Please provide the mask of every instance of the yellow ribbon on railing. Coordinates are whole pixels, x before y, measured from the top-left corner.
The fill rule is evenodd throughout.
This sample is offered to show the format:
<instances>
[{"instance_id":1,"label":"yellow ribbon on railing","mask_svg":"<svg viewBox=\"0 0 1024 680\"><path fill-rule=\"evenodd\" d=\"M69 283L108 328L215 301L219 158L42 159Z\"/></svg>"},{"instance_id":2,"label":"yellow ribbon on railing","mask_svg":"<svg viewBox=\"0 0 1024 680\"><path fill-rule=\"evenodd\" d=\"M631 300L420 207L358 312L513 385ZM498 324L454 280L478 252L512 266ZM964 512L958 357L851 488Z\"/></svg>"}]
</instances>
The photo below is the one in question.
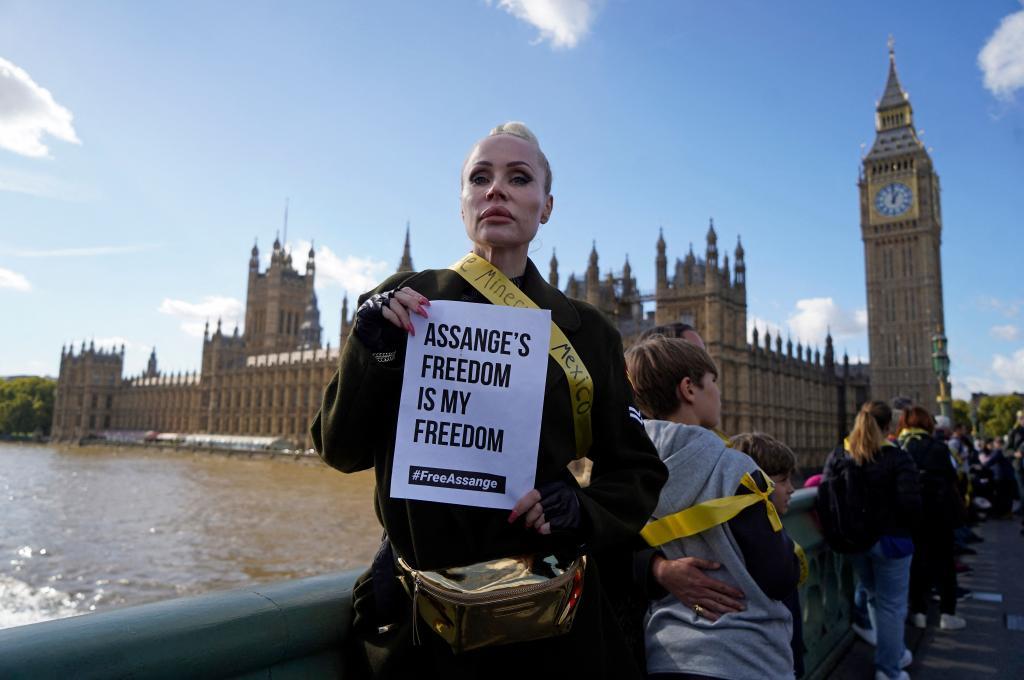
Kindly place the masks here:
<instances>
[{"instance_id":1,"label":"yellow ribbon on railing","mask_svg":"<svg viewBox=\"0 0 1024 680\"><path fill-rule=\"evenodd\" d=\"M549 348L549 354L562 369L567 378L572 403L577 459L585 457L589 451L592 441L591 416L594 394L593 381L581 358L561 329L552 321ZM471 253L449 267L461 276L493 304L520 308L541 309L499 270L484 258Z\"/></svg>"},{"instance_id":2,"label":"yellow ribbon on railing","mask_svg":"<svg viewBox=\"0 0 1024 680\"><path fill-rule=\"evenodd\" d=\"M752 493L713 499L685 509L649 523L641 530L641 535L650 546L656 547L677 539L695 535L728 521L745 509L758 503L764 503L772 529L777 532L782 529L782 522L770 497L774 489L774 483L766 475L767 491L761 491L750 474L746 472L739 483Z\"/></svg>"}]
</instances>

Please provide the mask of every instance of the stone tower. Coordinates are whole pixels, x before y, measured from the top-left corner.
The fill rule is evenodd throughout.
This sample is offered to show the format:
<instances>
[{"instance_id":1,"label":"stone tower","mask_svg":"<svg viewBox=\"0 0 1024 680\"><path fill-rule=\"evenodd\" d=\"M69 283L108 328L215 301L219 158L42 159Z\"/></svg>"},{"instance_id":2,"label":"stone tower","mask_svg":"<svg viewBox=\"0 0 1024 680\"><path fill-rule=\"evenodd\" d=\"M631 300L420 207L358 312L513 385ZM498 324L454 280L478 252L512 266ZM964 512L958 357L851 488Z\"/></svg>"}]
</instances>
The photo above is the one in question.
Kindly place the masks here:
<instances>
[{"instance_id":1,"label":"stone tower","mask_svg":"<svg viewBox=\"0 0 1024 680\"><path fill-rule=\"evenodd\" d=\"M268 353L290 351L310 342L316 334L315 342L319 343L319 331L303 333L303 323L307 324L307 329L319 328L319 312L316 305L314 288L315 262L313 250L309 252L305 274L301 274L293 268L291 254L281 244L279 239L275 239L270 264L265 272L260 272L259 253L257 246L253 246L249 263L245 320L245 338L246 350L251 353Z\"/></svg>"},{"instance_id":2,"label":"stone tower","mask_svg":"<svg viewBox=\"0 0 1024 680\"><path fill-rule=\"evenodd\" d=\"M62 348L59 373L55 395L52 435L57 440L79 439L116 426L114 422L117 410L116 398L120 391L124 358L124 344L118 349L96 349L94 342L83 343L77 356L73 347ZM150 363L155 371L155 354Z\"/></svg>"},{"instance_id":3,"label":"stone tower","mask_svg":"<svg viewBox=\"0 0 1024 680\"><path fill-rule=\"evenodd\" d=\"M927 151L914 128L912 106L897 77L893 44L890 38L888 79L881 99L876 106L876 137L868 154L864 157L859 182L862 239L864 244L872 397L888 401L896 396L906 396L933 411L938 390L931 364L931 338L944 324L941 260L941 217L939 180Z\"/></svg>"}]
</instances>

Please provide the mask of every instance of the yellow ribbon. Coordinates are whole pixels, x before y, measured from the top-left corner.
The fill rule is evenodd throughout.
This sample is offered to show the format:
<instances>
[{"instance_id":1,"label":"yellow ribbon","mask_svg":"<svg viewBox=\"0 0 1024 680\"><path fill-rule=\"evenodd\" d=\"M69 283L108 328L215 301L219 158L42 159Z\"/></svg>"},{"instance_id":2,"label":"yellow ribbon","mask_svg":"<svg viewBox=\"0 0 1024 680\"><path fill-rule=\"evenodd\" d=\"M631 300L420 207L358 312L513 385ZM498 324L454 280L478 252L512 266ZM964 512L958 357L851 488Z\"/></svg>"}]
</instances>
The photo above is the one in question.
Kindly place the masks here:
<instances>
[{"instance_id":1,"label":"yellow ribbon","mask_svg":"<svg viewBox=\"0 0 1024 680\"><path fill-rule=\"evenodd\" d=\"M774 489L774 483L766 475L767 491L761 491L750 474L746 472L739 483L752 493L743 494L709 500L648 523L640 534L650 546L656 547L677 539L695 535L728 521L745 509L758 503L764 503L772 529L777 532L782 529L782 522L770 497Z\"/></svg>"},{"instance_id":2,"label":"yellow ribbon","mask_svg":"<svg viewBox=\"0 0 1024 680\"><path fill-rule=\"evenodd\" d=\"M561 329L552 321L549 348L549 354L563 370L567 378L572 401L577 459L586 457L592 442L591 416L594 394L593 381L581 358ZM539 309L541 308L507 278L504 274L485 259L471 253L449 267L461 276L493 304L522 308Z\"/></svg>"},{"instance_id":3,"label":"yellow ribbon","mask_svg":"<svg viewBox=\"0 0 1024 680\"><path fill-rule=\"evenodd\" d=\"M798 584L800 587L807 581L809 574L809 564L805 553L802 547L794 541L794 552L799 562L800 574Z\"/></svg>"}]
</instances>

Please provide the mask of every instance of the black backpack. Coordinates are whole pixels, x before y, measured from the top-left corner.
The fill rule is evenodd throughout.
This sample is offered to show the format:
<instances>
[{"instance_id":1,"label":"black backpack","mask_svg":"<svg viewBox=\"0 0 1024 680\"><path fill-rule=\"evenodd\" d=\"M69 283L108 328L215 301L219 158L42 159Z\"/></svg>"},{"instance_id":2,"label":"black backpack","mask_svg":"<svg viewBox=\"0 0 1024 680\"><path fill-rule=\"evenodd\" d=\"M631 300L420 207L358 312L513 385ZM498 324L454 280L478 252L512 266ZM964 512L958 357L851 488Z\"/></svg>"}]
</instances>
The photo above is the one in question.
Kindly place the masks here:
<instances>
[{"instance_id":1,"label":"black backpack","mask_svg":"<svg viewBox=\"0 0 1024 680\"><path fill-rule=\"evenodd\" d=\"M881 532L875 510L876 504L871 502L865 470L859 465L840 447L834 450L827 461L816 499L816 508L825 540L831 549L838 553L859 553L867 551L880 539Z\"/></svg>"}]
</instances>

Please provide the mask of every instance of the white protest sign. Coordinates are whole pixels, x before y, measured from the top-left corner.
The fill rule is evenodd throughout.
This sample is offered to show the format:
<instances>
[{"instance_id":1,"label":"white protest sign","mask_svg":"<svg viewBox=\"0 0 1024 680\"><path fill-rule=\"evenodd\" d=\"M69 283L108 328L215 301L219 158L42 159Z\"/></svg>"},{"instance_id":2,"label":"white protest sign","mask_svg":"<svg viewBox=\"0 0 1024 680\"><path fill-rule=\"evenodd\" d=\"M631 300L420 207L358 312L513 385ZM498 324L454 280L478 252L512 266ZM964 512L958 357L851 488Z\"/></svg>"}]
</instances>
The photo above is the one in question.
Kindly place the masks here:
<instances>
[{"instance_id":1,"label":"white protest sign","mask_svg":"<svg viewBox=\"0 0 1024 680\"><path fill-rule=\"evenodd\" d=\"M450 301L431 301L428 320L411 314L415 334L408 337L392 471L391 497L432 501L481 507L509 509L534 486L550 334L550 311Z\"/></svg>"}]
</instances>

